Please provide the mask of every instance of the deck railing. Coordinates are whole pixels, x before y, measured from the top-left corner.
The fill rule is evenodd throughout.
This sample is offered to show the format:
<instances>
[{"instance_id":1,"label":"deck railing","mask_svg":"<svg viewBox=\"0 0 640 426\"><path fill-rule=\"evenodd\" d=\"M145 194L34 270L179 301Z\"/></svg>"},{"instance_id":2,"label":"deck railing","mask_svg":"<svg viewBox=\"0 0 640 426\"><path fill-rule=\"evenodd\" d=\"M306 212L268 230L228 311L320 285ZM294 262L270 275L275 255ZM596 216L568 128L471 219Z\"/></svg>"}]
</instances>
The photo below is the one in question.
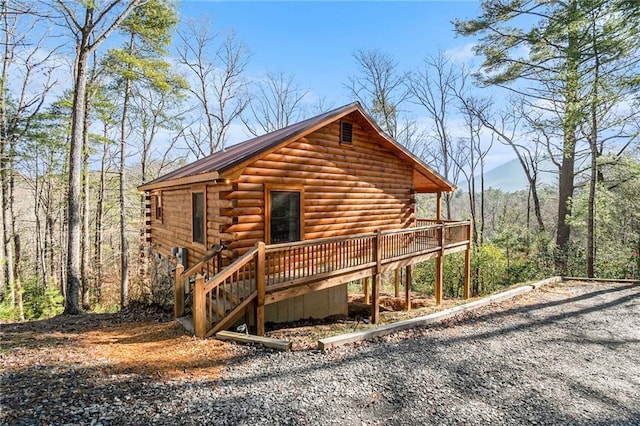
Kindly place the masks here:
<instances>
[{"instance_id":1,"label":"deck railing","mask_svg":"<svg viewBox=\"0 0 640 426\"><path fill-rule=\"evenodd\" d=\"M381 267L398 261L443 250L468 242L467 234L471 222L458 222L432 223L436 221L422 220L418 223L429 223L411 228L331 238L327 238L266 246L266 289L273 291L279 288L288 287L307 282L311 279L318 280L341 273L377 266L379 257Z\"/></svg>"},{"instance_id":2,"label":"deck railing","mask_svg":"<svg viewBox=\"0 0 640 426\"><path fill-rule=\"evenodd\" d=\"M471 222L438 221L418 219L415 227L403 229L272 245L261 243L210 278L204 278L200 265L206 264L205 258L183 273L181 266L176 269L176 295L181 291L180 287L197 273L193 295L193 317L195 334L200 337L208 336L229 325L256 299L257 331L260 335L263 322L265 295L284 289L332 278L344 277L355 274L378 273L413 263L417 260L444 255L448 249L468 248ZM178 296L176 296L176 315L178 314Z\"/></svg>"}]
</instances>

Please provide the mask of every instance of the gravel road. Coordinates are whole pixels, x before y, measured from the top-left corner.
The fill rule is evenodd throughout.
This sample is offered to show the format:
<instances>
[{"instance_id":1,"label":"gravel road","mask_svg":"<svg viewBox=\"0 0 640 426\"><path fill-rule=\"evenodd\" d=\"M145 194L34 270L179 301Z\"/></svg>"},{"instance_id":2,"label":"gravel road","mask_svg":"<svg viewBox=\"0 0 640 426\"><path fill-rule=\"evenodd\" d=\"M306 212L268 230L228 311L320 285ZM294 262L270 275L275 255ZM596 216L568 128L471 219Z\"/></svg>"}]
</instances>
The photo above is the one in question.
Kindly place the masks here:
<instances>
[{"instance_id":1,"label":"gravel road","mask_svg":"<svg viewBox=\"0 0 640 426\"><path fill-rule=\"evenodd\" d=\"M250 346L231 345L234 356L223 365L223 378L215 380L181 379L160 381L147 377L121 375L89 381L81 378L86 372L69 368L52 376L44 367L40 373L32 372L35 380L64 383L51 391L62 393L66 405L41 400L18 418L3 417L5 422L15 424L202 424L390 425L429 424L529 424L640 425L640 286L627 284L594 284L574 283L548 287L462 316L444 324L401 332L370 342L338 348L324 354L314 351L283 353ZM4 410L28 400L28 389L11 389L8 381L16 372L4 376L3 391L11 390L12 396L3 395Z\"/></svg>"}]
</instances>

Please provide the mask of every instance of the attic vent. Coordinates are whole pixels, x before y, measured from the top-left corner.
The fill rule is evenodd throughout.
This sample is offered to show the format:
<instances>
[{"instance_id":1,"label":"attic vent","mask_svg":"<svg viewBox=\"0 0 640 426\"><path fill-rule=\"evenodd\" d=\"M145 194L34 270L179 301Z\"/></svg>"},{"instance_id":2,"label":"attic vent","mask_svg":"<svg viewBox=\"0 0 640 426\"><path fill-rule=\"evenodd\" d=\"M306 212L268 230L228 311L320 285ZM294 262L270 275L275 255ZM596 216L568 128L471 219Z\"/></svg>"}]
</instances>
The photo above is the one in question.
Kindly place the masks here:
<instances>
[{"instance_id":1,"label":"attic vent","mask_svg":"<svg viewBox=\"0 0 640 426\"><path fill-rule=\"evenodd\" d=\"M341 137L340 139L342 143L347 143L351 144L352 143L353 135L353 124L348 122L341 122Z\"/></svg>"}]
</instances>

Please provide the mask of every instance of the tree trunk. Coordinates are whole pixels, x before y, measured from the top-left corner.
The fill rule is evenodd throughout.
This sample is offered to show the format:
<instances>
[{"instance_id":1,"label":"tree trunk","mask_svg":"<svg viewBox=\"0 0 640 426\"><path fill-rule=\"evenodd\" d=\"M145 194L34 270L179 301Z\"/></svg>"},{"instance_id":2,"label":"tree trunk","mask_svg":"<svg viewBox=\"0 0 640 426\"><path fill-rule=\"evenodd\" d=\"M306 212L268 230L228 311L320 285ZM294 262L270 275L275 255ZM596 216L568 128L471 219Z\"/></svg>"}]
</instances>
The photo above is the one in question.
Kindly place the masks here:
<instances>
[{"instance_id":1,"label":"tree trunk","mask_svg":"<svg viewBox=\"0 0 640 426\"><path fill-rule=\"evenodd\" d=\"M0 177L2 189L2 195L3 247L6 270L6 285L9 290L10 305L15 308L16 298L14 283L14 273L13 269L14 265L13 244L12 240L13 232L11 225L9 177L9 163L7 159L9 156L6 143L9 142L3 139L3 142L0 148Z\"/></svg>"},{"instance_id":2,"label":"tree trunk","mask_svg":"<svg viewBox=\"0 0 640 426\"><path fill-rule=\"evenodd\" d=\"M68 230L67 235L67 265L65 309L64 314L75 315L80 313L79 299L80 279L80 235L81 231L80 212L82 156L83 134L84 104L87 79L87 66L89 55L85 34L78 50L78 56L74 96L73 100L71 142L69 158L69 185L67 201ZM91 13L88 9L87 14Z\"/></svg>"},{"instance_id":3,"label":"tree trunk","mask_svg":"<svg viewBox=\"0 0 640 426\"><path fill-rule=\"evenodd\" d=\"M15 256L14 279L16 291L16 301L18 310L19 320L23 321L25 320L23 303L22 292L22 288L20 274L21 250L21 243L19 234L14 235L15 251Z\"/></svg>"},{"instance_id":4,"label":"tree trunk","mask_svg":"<svg viewBox=\"0 0 640 426\"><path fill-rule=\"evenodd\" d=\"M101 159L100 177L97 206L96 210L94 250L94 266L96 270L95 283L95 295L97 303L101 303L102 287L102 272L103 254L102 250L103 228L102 224L104 212L104 202L106 179L106 169L107 155L109 151L108 142L104 142L103 145L103 151ZM105 124L104 135L106 141L107 129Z\"/></svg>"},{"instance_id":5,"label":"tree trunk","mask_svg":"<svg viewBox=\"0 0 640 426\"><path fill-rule=\"evenodd\" d=\"M120 147L119 182L120 231L121 265L121 296L120 301L121 309L127 308L128 300L128 244L126 230L126 191L125 186L126 170L126 136L130 91L130 79L125 79L122 116L121 122ZM132 33L130 41L130 51L133 48L134 38Z\"/></svg>"},{"instance_id":6,"label":"tree trunk","mask_svg":"<svg viewBox=\"0 0 640 426\"><path fill-rule=\"evenodd\" d=\"M90 245L89 214L90 216L89 189L89 130L90 122L91 94L87 90L85 93L85 106L83 122L83 153L82 176L83 198L82 221L81 260L81 265L80 269L81 279L82 308L86 310L90 309L90 294L89 271Z\"/></svg>"},{"instance_id":7,"label":"tree trunk","mask_svg":"<svg viewBox=\"0 0 640 426\"><path fill-rule=\"evenodd\" d=\"M576 131L580 107L579 102L579 72L578 68L580 58L578 42L579 43L576 25L570 25L568 32L567 61L567 85L565 90L566 106L564 117L563 156L560 169L556 245L558 251L555 262L557 275L565 276L568 272L568 263L570 235L571 229L567 220L571 215L572 210L571 205L574 189L574 175L576 140ZM569 6L569 17L568 22L577 22L578 15L577 6L577 0L571 0Z\"/></svg>"},{"instance_id":8,"label":"tree trunk","mask_svg":"<svg viewBox=\"0 0 640 426\"><path fill-rule=\"evenodd\" d=\"M598 111L597 107L599 99L598 93L600 64L600 60L598 48L594 35L593 45L594 63L594 72L590 111L591 125L589 139L591 155L588 203L587 218L587 277L591 278L595 277L596 250L595 237L595 214L596 190L599 172L598 165L598 158L600 154L598 148Z\"/></svg>"}]
</instances>

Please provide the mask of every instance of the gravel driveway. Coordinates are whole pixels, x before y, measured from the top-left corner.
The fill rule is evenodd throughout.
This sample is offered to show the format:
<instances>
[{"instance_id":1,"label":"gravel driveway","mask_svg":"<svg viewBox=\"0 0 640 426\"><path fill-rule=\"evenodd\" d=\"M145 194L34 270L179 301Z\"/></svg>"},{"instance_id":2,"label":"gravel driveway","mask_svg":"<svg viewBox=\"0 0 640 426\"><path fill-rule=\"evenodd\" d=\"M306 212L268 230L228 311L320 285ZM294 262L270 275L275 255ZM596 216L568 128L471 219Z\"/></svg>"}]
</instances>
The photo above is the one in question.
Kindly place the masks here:
<instances>
[{"instance_id":1,"label":"gravel driveway","mask_svg":"<svg viewBox=\"0 0 640 426\"><path fill-rule=\"evenodd\" d=\"M217 380L180 379L161 382L149 377L121 376L84 385L71 370L57 378L74 384L55 391L65 392L65 406L40 401L32 415L10 420L12 424L68 423L135 424L307 424L311 425L412 424L640 424L640 286L627 284L593 284L573 283L543 288L511 300L470 313L444 324L401 332L367 343L342 347L323 354L316 351L281 353L255 347L234 345L231 349L235 355L223 367L223 377ZM20 403L22 390L12 390L12 397L4 396L5 409ZM115 386L120 396L105 399L104 394L112 395ZM3 392L9 390L8 383L2 383Z\"/></svg>"}]
</instances>

